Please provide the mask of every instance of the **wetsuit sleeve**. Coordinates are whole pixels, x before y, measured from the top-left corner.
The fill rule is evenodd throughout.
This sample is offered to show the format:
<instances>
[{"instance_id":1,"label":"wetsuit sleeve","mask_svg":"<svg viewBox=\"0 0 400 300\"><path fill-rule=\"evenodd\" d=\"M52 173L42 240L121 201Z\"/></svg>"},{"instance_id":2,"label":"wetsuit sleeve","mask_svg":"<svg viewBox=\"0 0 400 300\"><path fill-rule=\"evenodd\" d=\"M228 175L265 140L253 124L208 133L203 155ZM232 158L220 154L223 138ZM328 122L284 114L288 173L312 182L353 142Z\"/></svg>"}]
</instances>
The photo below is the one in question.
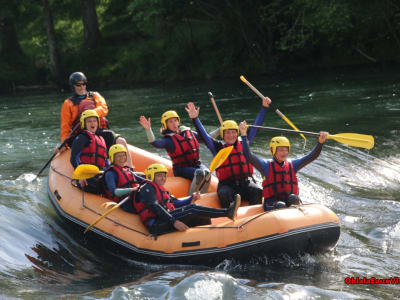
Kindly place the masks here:
<instances>
[{"instance_id":1,"label":"wetsuit sleeve","mask_svg":"<svg viewBox=\"0 0 400 300\"><path fill-rule=\"evenodd\" d=\"M254 125L258 126L262 124L266 115L267 107L262 106L262 107L255 120ZM254 128L250 128L248 132L248 136L247 139L249 142L250 143L254 139L258 129Z\"/></svg>"},{"instance_id":2,"label":"wetsuit sleeve","mask_svg":"<svg viewBox=\"0 0 400 300\"><path fill-rule=\"evenodd\" d=\"M258 157L252 153L248 144L248 141L246 136L242 136L242 142L241 140L243 151L243 153L248 161L263 175L266 177L268 174L268 170L269 166L268 161Z\"/></svg>"},{"instance_id":3,"label":"wetsuit sleeve","mask_svg":"<svg viewBox=\"0 0 400 300\"><path fill-rule=\"evenodd\" d=\"M99 116L99 117L103 117L107 116L108 112L108 106L104 98L97 92L93 92L93 97L96 103L96 106L94 110L96 111Z\"/></svg>"},{"instance_id":4,"label":"wetsuit sleeve","mask_svg":"<svg viewBox=\"0 0 400 300\"><path fill-rule=\"evenodd\" d=\"M213 155L214 156L215 156L217 152L214 142L212 138L207 132L201 122L199 118L194 118L192 120L196 128L198 135L201 136L202 139L206 145Z\"/></svg>"},{"instance_id":5,"label":"wetsuit sleeve","mask_svg":"<svg viewBox=\"0 0 400 300\"><path fill-rule=\"evenodd\" d=\"M149 143L151 143L155 141L156 140L153 132L151 128L149 129L145 129L146 135Z\"/></svg>"},{"instance_id":6,"label":"wetsuit sleeve","mask_svg":"<svg viewBox=\"0 0 400 300\"><path fill-rule=\"evenodd\" d=\"M90 138L87 135L83 134L79 134L74 140L72 146L70 160L71 163L74 168L81 164L80 161L80 156L83 149L88 146L90 142Z\"/></svg>"},{"instance_id":7,"label":"wetsuit sleeve","mask_svg":"<svg viewBox=\"0 0 400 300\"><path fill-rule=\"evenodd\" d=\"M175 218L163 207L160 205L156 197L156 193L154 187L148 184L146 184L141 188L139 193L140 201L145 203L150 210L156 215L158 219L169 222L172 224L175 222Z\"/></svg>"},{"instance_id":8,"label":"wetsuit sleeve","mask_svg":"<svg viewBox=\"0 0 400 300\"><path fill-rule=\"evenodd\" d=\"M117 134L113 131L108 129L99 129L96 131L96 135L102 136L104 139L105 140L107 149L109 149L112 145L116 144L116 140L120 135Z\"/></svg>"},{"instance_id":9,"label":"wetsuit sleeve","mask_svg":"<svg viewBox=\"0 0 400 300\"><path fill-rule=\"evenodd\" d=\"M163 148L167 150L169 152L175 152L175 146L171 138L167 137L163 137L163 138L155 140L154 142L150 143L151 144L155 147L158 148Z\"/></svg>"},{"instance_id":10,"label":"wetsuit sleeve","mask_svg":"<svg viewBox=\"0 0 400 300\"><path fill-rule=\"evenodd\" d=\"M71 107L72 104L70 100L66 99L63 104L61 108L60 115L60 139L62 143L70 134L70 132L72 128L72 121L73 123Z\"/></svg>"},{"instance_id":11,"label":"wetsuit sleeve","mask_svg":"<svg viewBox=\"0 0 400 300\"><path fill-rule=\"evenodd\" d=\"M184 206L191 204L193 197L194 196L190 196L183 198L178 199L172 196L171 196L173 203L176 208Z\"/></svg>"},{"instance_id":12,"label":"wetsuit sleeve","mask_svg":"<svg viewBox=\"0 0 400 300\"><path fill-rule=\"evenodd\" d=\"M111 169L112 170L107 171L105 175L105 179L107 188L111 194L111 195L115 196L115 192L117 185L118 180L118 176L115 171Z\"/></svg>"},{"instance_id":13,"label":"wetsuit sleeve","mask_svg":"<svg viewBox=\"0 0 400 300\"><path fill-rule=\"evenodd\" d=\"M313 161L318 158L322 150L323 144L322 144L318 142L314 147L308 154L301 158L293 160L292 161L294 171L297 172L304 167Z\"/></svg>"}]
</instances>

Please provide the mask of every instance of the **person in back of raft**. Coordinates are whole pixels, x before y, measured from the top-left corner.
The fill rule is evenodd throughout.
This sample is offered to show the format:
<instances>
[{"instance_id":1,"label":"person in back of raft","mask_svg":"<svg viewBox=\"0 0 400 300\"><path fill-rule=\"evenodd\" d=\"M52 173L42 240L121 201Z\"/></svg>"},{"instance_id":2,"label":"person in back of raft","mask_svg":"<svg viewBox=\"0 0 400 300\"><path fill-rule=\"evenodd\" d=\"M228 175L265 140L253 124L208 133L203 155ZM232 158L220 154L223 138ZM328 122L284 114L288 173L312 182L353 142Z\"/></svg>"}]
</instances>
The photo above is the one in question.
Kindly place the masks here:
<instances>
[{"instance_id":1,"label":"person in back of raft","mask_svg":"<svg viewBox=\"0 0 400 300\"><path fill-rule=\"evenodd\" d=\"M257 186L255 182L251 181L253 173L253 167L248 161L244 155L242 149L239 136L239 128L236 122L232 120L228 120L224 121L220 129L220 134L223 139L222 141L214 139L206 132L199 118L199 108L192 103L188 103L188 112L189 116L193 121L196 127L197 131L201 136L209 149L214 156L223 148L233 145L234 148L224 163L216 170L216 174L219 181L217 191L220 203L222 207L228 207L238 193L241 197L242 201L248 201L250 205L259 204L262 202L262 190ZM257 116L254 124L259 125L263 122L267 109L271 102L271 98L265 97L262 102L262 108ZM250 131L249 141L253 140L257 131L254 127Z\"/></svg>"},{"instance_id":2,"label":"person in back of raft","mask_svg":"<svg viewBox=\"0 0 400 300\"><path fill-rule=\"evenodd\" d=\"M83 72L73 72L69 78L69 83L73 92L73 95L64 101L60 113L60 137L61 143L70 136L76 136L80 128L75 126L80 123L80 116L82 112L88 109L94 109L99 116L100 120L99 128L108 128L108 123L105 117L108 113L108 107L104 98L97 92L87 91L86 87L87 83L87 78ZM66 147L64 147L59 150L54 150L57 152L61 152L65 151ZM74 132L71 131L75 128Z\"/></svg>"},{"instance_id":3,"label":"person in back of raft","mask_svg":"<svg viewBox=\"0 0 400 300\"><path fill-rule=\"evenodd\" d=\"M327 138L328 132L321 131L319 136L317 145L306 155L300 158L289 161L287 158L290 152L290 141L285 137L281 136L273 137L270 142L269 147L270 152L273 158L269 160L262 159L253 154L249 148L247 134L247 126L246 121L242 121L239 126L242 139L243 150L244 154L250 163L261 173L264 178L262 184L263 188L264 208L265 211L287 207L291 205L297 205L302 204L299 195L298 179L296 173L301 169L316 159L320 154L323 144Z\"/></svg>"},{"instance_id":4,"label":"person in back of raft","mask_svg":"<svg viewBox=\"0 0 400 300\"><path fill-rule=\"evenodd\" d=\"M222 209L200 206L192 203L200 198L200 194L198 193L183 199L177 199L167 191L164 187L168 170L163 164L151 164L145 171L147 182L140 187L136 195L134 202L134 206L144 225L148 228L149 232L155 236L174 231L185 231L190 227L210 224L210 218L227 217L233 220L236 218L237 210L240 205L240 197L233 202L229 208Z\"/></svg>"},{"instance_id":5,"label":"person in back of raft","mask_svg":"<svg viewBox=\"0 0 400 300\"><path fill-rule=\"evenodd\" d=\"M80 121L80 125L82 130L74 140L72 146L70 160L71 163L74 168L81 164L89 164L96 165L101 170L105 169L109 164L107 157L107 145L103 137L96 134L100 122L100 118L95 110L86 110L81 114ZM79 180L77 186L85 191L97 194L101 194L100 175L95 176L86 180L85 179Z\"/></svg>"},{"instance_id":6,"label":"person in back of raft","mask_svg":"<svg viewBox=\"0 0 400 300\"><path fill-rule=\"evenodd\" d=\"M161 134L165 136L160 139L155 139L154 135L151 128L151 118L146 119L144 115L140 117L139 122L146 131L147 138L150 144L157 148L165 148L172 161L174 176L183 177L192 181L189 191L189 196L195 191L197 186L209 172L206 166L203 165L199 159L200 158L198 136L196 132L192 131L189 127L181 126L179 115L174 111L170 110L163 113L161 117ZM201 192L207 192L209 185L208 181L203 187Z\"/></svg>"},{"instance_id":7,"label":"person in back of raft","mask_svg":"<svg viewBox=\"0 0 400 300\"><path fill-rule=\"evenodd\" d=\"M109 158L111 165L104 171L104 178L106 186L105 195L108 198L118 203L125 197L128 195L132 200L124 202L121 206L122 209L128 212L137 213L133 205L133 196L140 184L141 184L147 181L140 176L142 174L134 172L132 164L127 158L129 154L125 146L118 144L110 146L109 153Z\"/></svg>"}]
</instances>

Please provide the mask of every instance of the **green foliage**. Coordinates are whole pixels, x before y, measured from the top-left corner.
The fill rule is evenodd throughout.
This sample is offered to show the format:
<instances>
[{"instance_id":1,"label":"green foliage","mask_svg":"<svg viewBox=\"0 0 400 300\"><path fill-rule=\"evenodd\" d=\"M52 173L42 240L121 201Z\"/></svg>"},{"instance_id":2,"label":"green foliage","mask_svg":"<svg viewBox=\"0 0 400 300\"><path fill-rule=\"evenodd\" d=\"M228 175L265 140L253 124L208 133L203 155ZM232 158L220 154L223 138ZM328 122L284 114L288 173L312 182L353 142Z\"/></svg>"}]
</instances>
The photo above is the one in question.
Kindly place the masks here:
<instances>
[{"instance_id":1,"label":"green foliage","mask_svg":"<svg viewBox=\"0 0 400 300\"><path fill-rule=\"evenodd\" d=\"M92 82L111 84L117 82L128 84L136 82L180 80L190 78L210 78L236 76L241 73L262 73L295 68L319 67L373 62L400 61L400 7L395 0L366 1L361 4L355 0L273 0L269 1L255 0L240 1L236 0L213 1L209 0L97 0L96 7L102 39L94 49L86 49L84 45L84 28L82 22L82 2L73 0L57 1L51 0L50 5L53 13L57 44L60 53L62 73L66 75L77 70L85 71ZM1 11L0 16L12 16L16 27L18 40L26 59L11 55L7 60L0 58L0 81L46 83L50 77L49 53L45 20L41 1L13 0L0 0L1 4L8 3ZM23 65L30 67L29 72L20 72Z\"/></svg>"}]
</instances>

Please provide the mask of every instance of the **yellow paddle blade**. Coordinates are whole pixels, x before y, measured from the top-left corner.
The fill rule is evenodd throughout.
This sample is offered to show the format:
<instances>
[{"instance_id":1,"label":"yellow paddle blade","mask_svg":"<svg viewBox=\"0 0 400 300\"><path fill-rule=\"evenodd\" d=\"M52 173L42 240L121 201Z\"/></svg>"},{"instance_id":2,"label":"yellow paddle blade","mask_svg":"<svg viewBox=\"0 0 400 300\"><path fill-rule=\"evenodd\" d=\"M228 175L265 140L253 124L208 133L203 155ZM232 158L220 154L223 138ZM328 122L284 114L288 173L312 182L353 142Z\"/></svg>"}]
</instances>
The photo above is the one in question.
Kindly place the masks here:
<instances>
[{"instance_id":1,"label":"yellow paddle blade","mask_svg":"<svg viewBox=\"0 0 400 300\"><path fill-rule=\"evenodd\" d=\"M90 229L103 219L110 214L110 213L119 208L120 204L116 204L116 205L103 214L102 216L97 219L92 223L85 229L84 233L88 232Z\"/></svg>"},{"instance_id":2,"label":"yellow paddle blade","mask_svg":"<svg viewBox=\"0 0 400 300\"><path fill-rule=\"evenodd\" d=\"M370 135L359 134L355 133L340 133L338 134L333 135L329 135L328 134L327 139L332 139L344 144L355 147L365 148L366 149L372 149L374 146L374 137Z\"/></svg>"},{"instance_id":3,"label":"yellow paddle blade","mask_svg":"<svg viewBox=\"0 0 400 300\"><path fill-rule=\"evenodd\" d=\"M77 180L83 179L87 179L95 176L102 173L96 165L86 164L81 164L83 165L79 165L74 171L72 175L72 179L79 179Z\"/></svg>"},{"instance_id":4,"label":"yellow paddle blade","mask_svg":"<svg viewBox=\"0 0 400 300\"><path fill-rule=\"evenodd\" d=\"M283 120L295 130L298 131L300 131L286 116L282 114L282 116L281 116ZM305 140L306 140L306 137L302 134L300 132L300 136Z\"/></svg>"},{"instance_id":5,"label":"yellow paddle blade","mask_svg":"<svg viewBox=\"0 0 400 300\"><path fill-rule=\"evenodd\" d=\"M210 172L212 172L222 164L224 163L224 162L228 157L233 149L233 146L229 146L220 150L216 155L212 161L210 165Z\"/></svg>"}]
</instances>

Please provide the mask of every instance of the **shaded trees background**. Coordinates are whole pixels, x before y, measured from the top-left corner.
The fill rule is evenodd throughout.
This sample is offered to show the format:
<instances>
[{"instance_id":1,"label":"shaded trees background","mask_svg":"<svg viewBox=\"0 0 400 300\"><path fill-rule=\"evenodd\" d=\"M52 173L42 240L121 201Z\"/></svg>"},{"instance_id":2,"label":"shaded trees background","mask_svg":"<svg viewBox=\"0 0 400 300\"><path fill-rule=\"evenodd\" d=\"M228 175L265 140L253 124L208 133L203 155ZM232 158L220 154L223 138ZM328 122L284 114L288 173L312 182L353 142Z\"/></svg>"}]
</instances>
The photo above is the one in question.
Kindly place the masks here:
<instances>
[{"instance_id":1,"label":"shaded trees background","mask_svg":"<svg viewBox=\"0 0 400 300\"><path fill-rule=\"evenodd\" d=\"M303 70L353 65L378 64L394 65L400 63L400 3L396 0L365 1L347 0L270 0L222 0L218 1L202 0L72 0L56 1L0 0L0 91L11 91L19 85L61 85L71 72L79 70L87 73L90 81L107 85L180 80L189 78L206 79L235 76L242 74L263 74L293 70Z\"/></svg>"}]
</instances>

